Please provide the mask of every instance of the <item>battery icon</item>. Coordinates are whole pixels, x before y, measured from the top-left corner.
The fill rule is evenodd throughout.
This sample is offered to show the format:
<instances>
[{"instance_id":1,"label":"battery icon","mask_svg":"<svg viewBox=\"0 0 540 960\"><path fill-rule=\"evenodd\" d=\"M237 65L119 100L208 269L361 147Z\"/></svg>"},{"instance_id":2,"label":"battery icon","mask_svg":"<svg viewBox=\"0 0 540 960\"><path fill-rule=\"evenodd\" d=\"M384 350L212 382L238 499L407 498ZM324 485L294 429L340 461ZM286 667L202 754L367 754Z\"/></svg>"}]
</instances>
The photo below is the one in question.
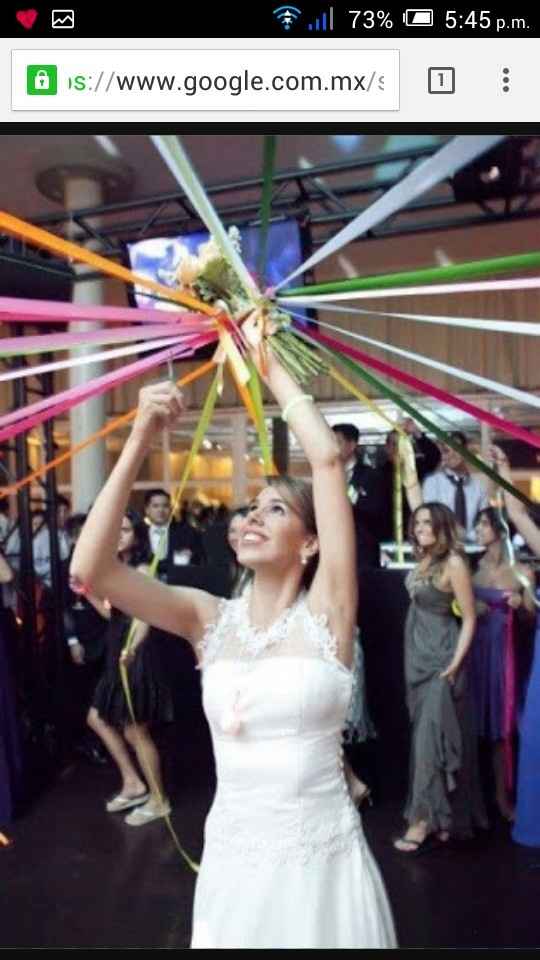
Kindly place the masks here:
<instances>
[{"instance_id":1,"label":"battery icon","mask_svg":"<svg viewBox=\"0 0 540 960\"><path fill-rule=\"evenodd\" d=\"M406 26L424 26L426 27L433 26L433 9L407 9L403 15L403 20Z\"/></svg>"}]
</instances>

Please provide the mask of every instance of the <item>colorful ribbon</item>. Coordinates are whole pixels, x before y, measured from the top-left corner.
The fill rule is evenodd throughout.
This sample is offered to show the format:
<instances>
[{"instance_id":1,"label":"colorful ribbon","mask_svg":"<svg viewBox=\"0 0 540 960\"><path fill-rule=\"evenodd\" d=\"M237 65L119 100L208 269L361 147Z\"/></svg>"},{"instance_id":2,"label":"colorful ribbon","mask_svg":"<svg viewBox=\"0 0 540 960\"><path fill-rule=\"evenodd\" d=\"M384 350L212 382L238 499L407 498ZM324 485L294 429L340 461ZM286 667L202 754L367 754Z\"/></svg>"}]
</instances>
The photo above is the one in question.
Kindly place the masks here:
<instances>
[{"instance_id":1,"label":"colorful ribbon","mask_svg":"<svg viewBox=\"0 0 540 960\"><path fill-rule=\"evenodd\" d=\"M216 334L189 338L189 342L177 347L170 347L154 356L125 366L118 370L94 379L86 384L70 388L50 398L47 398L0 417L0 442L7 440L69 410L74 406L92 397L100 395L115 387L148 371L170 359L192 355L195 350L215 340Z\"/></svg>"},{"instance_id":2,"label":"colorful ribbon","mask_svg":"<svg viewBox=\"0 0 540 960\"><path fill-rule=\"evenodd\" d=\"M140 324L155 323L159 324L170 323L179 323L196 319L208 319L208 310L196 312L174 311L165 312L155 308L125 307L80 304L69 302L48 301L10 297L0 297L0 321L12 323L44 323L51 324L64 323L69 324L75 322ZM117 277L127 282L137 281L140 285L146 284L146 279L126 271L128 276ZM167 291L167 301L172 288L161 287L161 291ZM85 253L85 248L75 248ZM104 263L114 265L106 259Z\"/></svg>"},{"instance_id":3,"label":"colorful ribbon","mask_svg":"<svg viewBox=\"0 0 540 960\"><path fill-rule=\"evenodd\" d=\"M188 200L197 212L213 238L233 268L248 295L257 299L260 295L255 283L237 251L233 246L229 237L203 186L198 178L186 153L175 135L150 135L151 140L177 182L183 189Z\"/></svg>"},{"instance_id":4,"label":"colorful ribbon","mask_svg":"<svg viewBox=\"0 0 540 960\"><path fill-rule=\"evenodd\" d=\"M419 354L400 348L391 345L357 333L348 329L339 327L319 320L318 325L380 349L405 358L414 362L442 372L446 374L474 384L484 389L498 393L525 405L540 408L540 398L531 393L526 392L491 379L470 372Z\"/></svg>"},{"instance_id":5,"label":"colorful ribbon","mask_svg":"<svg viewBox=\"0 0 540 960\"><path fill-rule=\"evenodd\" d=\"M342 343L321 333L311 330L310 337L316 342L328 347L337 354L344 354L415 390L421 393L430 395L444 403L459 409L476 419L487 423L494 428L522 440L529 445L540 448L540 436L533 434L505 419L481 408L410 374L406 373L383 361L371 357L358 349ZM297 332L301 329L295 320L295 325Z\"/></svg>"},{"instance_id":6,"label":"colorful ribbon","mask_svg":"<svg viewBox=\"0 0 540 960\"><path fill-rule=\"evenodd\" d=\"M377 416L385 421L391 430L395 430L401 435L405 435L403 430L398 423L393 422L373 401L353 384L338 370L331 365L328 370L328 374L338 383L345 388L348 392L359 400L373 412Z\"/></svg>"},{"instance_id":7,"label":"colorful ribbon","mask_svg":"<svg viewBox=\"0 0 540 960\"><path fill-rule=\"evenodd\" d=\"M219 311L196 298L137 274L122 266L94 252L30 224L5 212L0 211L0 231L24 240L34 246L45 248L67 259L71 259L89 265L107 275L128 283L150 290L167 300L176 302L208 316L216 316ZM164 318L160 316L160 322Z\"/></svg>"},{"instance_id":8,"label":"colorful ribbon","mask_svg":"<svg viewBox=\"0 0 540 960\"><path fill-rule=\"evenodd\" d=\"M447 316L401 313L397 313L385 311L378 311L326 303L324 307L324 312L334 312L347 314L361 315L372 319L385 318L411 320L409 321L476 330L486 333L496 332L532 336L540 336L540 323L529 321L512 321L488 319L462 318Z\"/></svg>"},{"instance_id":9,"label":"colorful ribbon","mask_svg":"<svg viewBox=\"0 0 540 960\"><path fill-rule=\"evenodd\" d=\"M91 330L4 338L0 338L0 358L34 355L71 350L79 347L112 345L117 343L141 341L166 337L181 337L185 334L203 332L215 328L215 323L204 318L204 323L182 324L144 325L140 327L132 326L116 330Z\"/></svg>"},{"instance_id":10,"label":"colorful ribbon","mask_svg":"<svg viewBox=\"0 0 540 960\"><path fill-rule=\"evenodd\" d=\"M512 292L516 290L531 290L540 288L540 277L505 280L481 281L473 283L440 284L412 287L391 288L379 290L365 290L348 293L334 293L315 296L296 296L282 295L277 298L277 302L281 305L299 305L316 307L323 303L335 301L342 301L430 295L496 292Z\"/></svg>"},{"instance_id":11,"label":"colorful ribbon","mask_svg":"<svg viewBox=\"0 0 540 960\"><path fill-rule=\"evenodd\" d=\"M326 355L347 368L366 382L382 395L389 399L442 442L460 454L472 467L488 476L494 483L498 484L531 509L531 501L517 488L507 481L467 449L453 439L452 435L445 432L436 424L425 416L421 411L411 405L404 396L398 393L378 377L364 369L361 365L339 350L331 349L321 345L315 337L314 330L310 335L298 329L296 334L316 346Z\"/></svg>"},{"instance_id":12,"label":"colorful ribbon","mask_svg":"<svg viewBox=\"0 0 540 960\"><path fill-rule=\"evenodd\" d=\"M117 418L78 444L71 447L61 455L46 463L25 477L8 486L0 487L0 496L5 496L17 493L19 489L33 482L64 463L96 441L105 437L131 422L136 414L138 408L134 408L125 414ZM207 373L214 365L212 361L208 361L176 382L179 387L186 386Z\"/></svg>"},{"instance_id":13,"label":"colorful ribbon","mask_svg":"<svg viewBox=\"0 0 540 960\"><path fill-rule=\"evenodd\" d=\"M540 267L540 251L534 251L529 253L472 261L444 266L430 267L388 274L380 274L364 277L355 277L301 287L287 289L287 296L298 296L352 292L362 290L388 289L393 287L429 284L440 281L446 283L452 282L482 275L498 274L520 270L526 270Z\"/></svg>"},{"instance_id":14,"label":"colorful ribbon","mask_svg":"<svg viewBox=\"0 0 540 960\"><path fill-rule=\"evenodd\" d=\"M193 439L190 451L179 483L176 489L172 504L170 517L161 534L161 543L164 542L171 523L177 511L195 459L198 453L212 416L218 394L219 372L217 370L207 395ZM131 623L119 662L119 667L122 684L132 722L135 726L135 732L137 737L137 726L138 722L135 713L129 684L128 669L128 663L136 632L138 622L135 618ZM170 818L167 814L164 818L175 845L185 862L197 874L199 867L189 856L181 845ZM153 776L152 770L149 768L144 770L152 790L158 797L159 802L163 803L164 799ZM149 575L155 578L162 551L159 546L150 564Z\"/></svg>"},{"instance_id":15,"label":"colorful ribbon","mask_svg":"<svg viewBox=\"0 0 540 960\"><path fill-rule=\"evenodd\" d=\"M264 414L260 381L256 367L252 359L248 358L248 365L250 372L250 379L248 384L248 388L256 418L256 424L265 472L268 475L275 473L275 469L272 458L269 439Z\"/></svg>"},{"instance_id":16,"label":"colorful ribbon","mask_svg":"<svg viewBox=\"0 0 540 960\"><path fill-rule=\"evenodd\" d=\"M136 354L140 354L181 343L183 338L176 336L155 340L150 343L143 344L137 343L107 351L90 352L63 360L36 365L19 367L0 374L0 382L4 382L27 377L34 377L49 372L53 372L63 369L69 369L98 362L108 363L112 360L122 358Z\"/></svg>"},{"instance_id":17,"label":"colorful ribbon","mask_svg":"<svg viewBox=\"0 0 540 960\"><path fill-rule=\"evenodd\" d=\"M258 240L259 244L257 263L257 270L261 284L264 284L266 267L268 237L272 197L273 179L277 136L267 135L264 139L263 172L263 182L261 204L259 236Z\"/></svg>"}]
</instances>

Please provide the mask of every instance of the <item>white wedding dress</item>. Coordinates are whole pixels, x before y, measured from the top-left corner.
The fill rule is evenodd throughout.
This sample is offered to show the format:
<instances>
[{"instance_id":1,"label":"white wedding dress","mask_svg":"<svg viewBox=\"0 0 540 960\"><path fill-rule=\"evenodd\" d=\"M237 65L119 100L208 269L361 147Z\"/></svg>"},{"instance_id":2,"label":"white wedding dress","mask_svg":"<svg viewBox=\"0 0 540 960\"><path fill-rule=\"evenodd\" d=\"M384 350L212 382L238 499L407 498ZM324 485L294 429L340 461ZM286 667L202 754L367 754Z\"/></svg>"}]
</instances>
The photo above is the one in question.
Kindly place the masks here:
<instances>
[{"instance_id":1,"label":"white wedding dress","mask_svg":"<svg viewBox=\"0 0 540 960\"><path fill-rule=\"evenodd\" d=\"M192 948L388 948L396 945L393 922L382 880L364 837L360 816L351 800L343 772L341 737L352 688L352 674L337 658L336 646L323 617L315 617L308 609L305 594L265 632L249 626L249 587L240 598L221 602L217 622L209 628L201 647L204 709L211 729L217 772L217 792L206 822L204 851L197 882L194 909Z\"/></svg>"}]
</instances>

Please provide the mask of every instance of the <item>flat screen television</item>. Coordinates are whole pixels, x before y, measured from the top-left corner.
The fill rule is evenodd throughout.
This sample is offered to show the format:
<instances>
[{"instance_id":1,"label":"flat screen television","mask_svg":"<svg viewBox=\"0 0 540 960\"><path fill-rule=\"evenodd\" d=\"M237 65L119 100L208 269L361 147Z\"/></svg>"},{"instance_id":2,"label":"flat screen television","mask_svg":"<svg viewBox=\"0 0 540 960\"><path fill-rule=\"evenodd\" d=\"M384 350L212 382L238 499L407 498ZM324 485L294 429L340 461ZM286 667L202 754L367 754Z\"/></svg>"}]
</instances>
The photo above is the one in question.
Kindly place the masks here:
<instances>
[{"instance_id":1,"label":"flat screen television","mask_svg":"<svg viewBox=\"0 0 540 960\"><path fill-rule=\"evenodd\" d=\"M167 286L174 287L175 274L182 257L187 253L196 254L199 246L207 241L209 234L205 230L176 236L147 238L127 245L127 258L130 267L134 272ZM296 220L286 220L270 224L267 243L266 283L271 286L276 284L300 265L303 260L299 228ZM255 275L257 270L260 230L258 226L241 227L242 258L248 269ZM171 310L171 304L160 300L137 285L131 291L131 302L140 307ZM197 352L197 357L211 356L215 348L211 345ZM300 307L297 312L308 322L312 321L311 313ZM294 284L300 282L300 278L295 278Z\"/></svg>"}]
</instances>

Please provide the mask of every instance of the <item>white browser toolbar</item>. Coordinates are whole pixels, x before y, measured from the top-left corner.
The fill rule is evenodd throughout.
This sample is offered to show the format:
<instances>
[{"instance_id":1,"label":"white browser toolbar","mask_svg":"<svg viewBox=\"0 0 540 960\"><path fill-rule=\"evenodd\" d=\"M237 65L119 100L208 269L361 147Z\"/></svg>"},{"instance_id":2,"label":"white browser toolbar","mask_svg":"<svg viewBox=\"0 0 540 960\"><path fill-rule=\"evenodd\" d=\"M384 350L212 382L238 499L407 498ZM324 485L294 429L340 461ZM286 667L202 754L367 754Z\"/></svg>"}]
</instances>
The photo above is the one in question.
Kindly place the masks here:
<instances>
[{"instance_id":1,"label":"white browser toolbar","mask_svg":"<svg viewBox=\"0 0 540 960\"><path fill-rule=\"evenodd\" d=\"M272 39L228 41L234 48L214 40L152 40L152 49L128 38L123 49L116 41L79 39L71 43L11 45L11 82L0 88L0 119L15 122L66 120L73 123L100 120L100 116L120 122L170 117L191 122L329 121L356 122L364 115L367 122L402 123L535 123L538 114L537 97L540 44L538 38L512 39L493 38L452 40L438 38L361 41L298 38L294 48ZM5 60L0 70L9 68Z\"/></svg>"}]
</instances>

